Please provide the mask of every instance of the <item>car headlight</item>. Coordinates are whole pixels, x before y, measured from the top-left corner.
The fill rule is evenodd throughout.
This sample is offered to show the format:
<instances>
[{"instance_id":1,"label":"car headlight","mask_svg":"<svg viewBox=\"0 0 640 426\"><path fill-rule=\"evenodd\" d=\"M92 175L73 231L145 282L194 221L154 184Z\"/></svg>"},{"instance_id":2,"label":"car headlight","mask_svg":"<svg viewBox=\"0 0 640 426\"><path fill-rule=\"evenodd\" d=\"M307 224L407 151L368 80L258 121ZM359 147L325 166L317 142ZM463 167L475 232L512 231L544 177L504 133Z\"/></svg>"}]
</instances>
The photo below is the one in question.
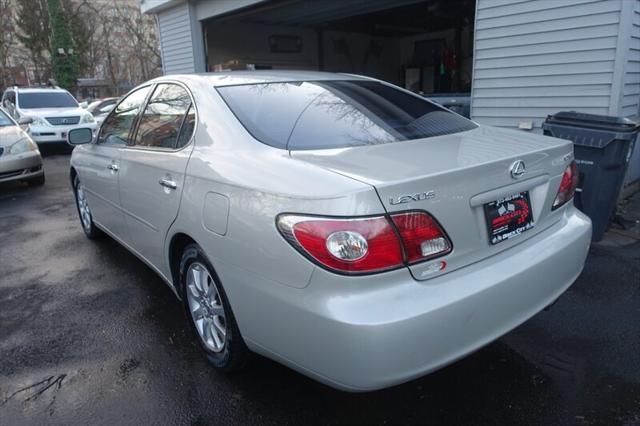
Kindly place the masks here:
<instances>
[{"instance_id":1,"label":"car headlight","mask_svg":"<svg viewBox=\"0 0 640 426\"><path fill-rule=\"evenodd\" d=\"M14 155L19 154L30 151L34 151L38 149L37 145L29 138L22 138L13 144L9 146L8 150L8 154Z\"/></svg>"},{"instance_id":2,"label":"car headlight","mask_svg":"<svg viewBox=\"0 0 640 426\"><path fill-rule=\"evenodd\" d=\"M44 126L49 127L50 125L45 119L38 117L32 117L32 121L33 120L31 124L33 126Z\"/></svg>"},{"instance_id":3,"label":"car headlight","mask_svg":"<svg viewBox=\"0 0 640 426\"><path fill-rule=\"evenodd\" d=\"M83 116L80 123L82 124L89 123L94 123L95 121L95 119L93 115L89 113Z\"/></svg>"}]
</instances>

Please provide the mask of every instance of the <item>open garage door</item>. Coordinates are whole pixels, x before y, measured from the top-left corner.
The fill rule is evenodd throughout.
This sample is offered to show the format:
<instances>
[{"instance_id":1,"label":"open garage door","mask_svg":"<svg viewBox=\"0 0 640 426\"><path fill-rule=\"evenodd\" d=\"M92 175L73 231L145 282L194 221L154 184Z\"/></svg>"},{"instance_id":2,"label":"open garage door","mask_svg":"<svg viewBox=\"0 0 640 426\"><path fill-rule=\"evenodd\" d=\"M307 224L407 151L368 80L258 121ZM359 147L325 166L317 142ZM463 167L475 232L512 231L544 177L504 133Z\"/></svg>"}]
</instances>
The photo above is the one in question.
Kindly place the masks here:
<instances>
[{"instance_id":1,"label":"open garage door","mask_svg":"<svg viewBox=\"0 0 640 426\"><path fill-rule=\"evenodd\" d=\"M328 0L319 1L300 0L265 2L251 8L203 21L203 29L205 36L208 71L244 69L298 69L353 73L373 76L421 93L468 92L471 84L475 2L471 0Z\"/></svg>"}]
</instances>

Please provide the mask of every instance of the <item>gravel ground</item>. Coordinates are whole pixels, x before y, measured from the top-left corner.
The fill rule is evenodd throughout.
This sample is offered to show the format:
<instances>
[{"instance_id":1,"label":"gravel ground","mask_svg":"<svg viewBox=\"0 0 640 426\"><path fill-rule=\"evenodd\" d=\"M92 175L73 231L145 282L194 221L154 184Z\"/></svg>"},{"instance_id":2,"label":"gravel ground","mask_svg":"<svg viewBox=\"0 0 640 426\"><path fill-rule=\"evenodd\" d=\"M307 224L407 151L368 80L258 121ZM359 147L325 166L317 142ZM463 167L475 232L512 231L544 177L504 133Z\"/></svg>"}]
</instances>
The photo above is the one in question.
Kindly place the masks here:
<instances>
[{"instance_id":1,"label":"gravel ground","mask_svg":"<svg viewBox=\"0 0 640 426\"><path fill-rule=\"evenodd\" d=\"M328 388L258 355L247 370L232 376L221 375L209 368L188 331L185 317L173 294L154 273L110 238L90 242L81 231L67 174L69 155L59 154L45 158L47 184L39 189L20 184L0 184L0 424L269 424L416 423L439 424L611 424L640 425L640 243L592 246L584 273L558 302L506 336L470 356L431 375L394 388L366 394L350 394Z\"/></svg>"}]
</instances>

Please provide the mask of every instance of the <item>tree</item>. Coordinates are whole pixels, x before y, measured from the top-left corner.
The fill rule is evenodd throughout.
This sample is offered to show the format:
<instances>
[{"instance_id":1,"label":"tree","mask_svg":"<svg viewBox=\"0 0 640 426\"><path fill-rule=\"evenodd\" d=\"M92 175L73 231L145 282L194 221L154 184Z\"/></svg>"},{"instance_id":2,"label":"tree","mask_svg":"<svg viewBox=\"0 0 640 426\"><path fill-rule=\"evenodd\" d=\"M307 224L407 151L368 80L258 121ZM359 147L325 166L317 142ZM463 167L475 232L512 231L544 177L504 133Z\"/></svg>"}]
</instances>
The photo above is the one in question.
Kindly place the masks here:
<instances>
[{"instance_id":1,"label":"tree","mask_svg":"<svg viewBox=\"0 0 640 426\"><path fill-rule=\"evenodd\" d=\"M88 23L95 22L99 22L102 18L99 13L94 12L95 8L92 8L87 0L62 0L62 6L67 18L69 30L74 44L74 52L79 75L95 75L95 62L101 52L98 41L96 39L96 30L89 27Z\"/></svg>"},{"instance_id":2,"label":"tree","mask_svg":"<svg viewBox=\"0 0 640 426\"><path fill-rule=\"evenodd\" d=\"M50 18L50 23L52 32L51 39L51 68L52 74L58 85L70 90L76 87L78 77L80 76L76 51L76 46L71 33L69 22L60 0L48 0L47 4Z\"/></svg>"},{"instance_id":3,"label":"tree","mask_svg":"<svg viewBox=\"0 0 640 426\"><path fill-rule=\"evenodd\" d=\"M29 52L30 59L34 68L35 79L39 82L45 81L50 76L50 62L48 53L50 46L50 35L51 35L48 10L46 0L19 0L17 8L17 17L16 24L19 29L17 36L18 40Z\"/></svg>"},{"instance_id":4,"label":"tree","mask_svg":"<svg viewBox=\"0 0 640 426\"><path fill-rule=\"evenodd\" d=\"M132 54L132 58L138 62L138 79L144 81L159 74L162 68L161 55L159 49L159 44L156 32L156 24L151 17L142 13L139 5L114 1L114 6L118 16L123 33L130 39L130 46Z\"/></svg>"},{"instance_id":5,"label":"tree","mask_svg":"<svg viewBox=\"0 0 640 426\"><path fill-rule=\"evenodd\" d=\"M14 19L11 7L11 0L0 0L0 91L13 82L10 81L9 64L9 59L12 49L15 45L15 30Z\"/></svg>"}]
</instances>

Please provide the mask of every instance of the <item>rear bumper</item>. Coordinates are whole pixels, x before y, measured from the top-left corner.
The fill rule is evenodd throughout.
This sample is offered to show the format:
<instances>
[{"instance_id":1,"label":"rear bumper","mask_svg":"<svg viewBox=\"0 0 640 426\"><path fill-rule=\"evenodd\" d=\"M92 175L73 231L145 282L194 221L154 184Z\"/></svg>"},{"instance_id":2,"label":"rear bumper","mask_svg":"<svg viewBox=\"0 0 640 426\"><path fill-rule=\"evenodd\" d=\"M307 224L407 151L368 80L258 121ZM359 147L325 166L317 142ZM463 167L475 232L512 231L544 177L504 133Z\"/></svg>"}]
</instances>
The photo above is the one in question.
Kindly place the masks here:
<instances>
[{"instance_id":1,"label":"rear bumper","mask_svg":"<svg viewBox=\"0 0 640 426\"><path fill-rule=\"evenodd\" d=\"M5 182L19 180L23 180L40 176L45 173L42 167L42 160L39 151L31 151L17 155L0 157L0 182Z\"/></svg>"},{"instance_id":2,"label":"rear bumper","mask_svg":"<svg viewBox=\"0 0 640 426\"><path fill-rule=\"evenodd\" d=\"M427 281L415 281L406 269L376 276L347 278L315 269L309 286L303 290L266 290L270 285L262 286L264 293L252 297L267 314L257 314L254 304L250 322L237 315L242 332L251 348L334 387L351 391L368 391L390 386L418 377L444 366L476 350L518 326L558 298L575 280L582 270L590 244L591 226L590 220L571 205L566 209L560 221L545 231L495 256Z\"/></svg>"}]
</instances>

